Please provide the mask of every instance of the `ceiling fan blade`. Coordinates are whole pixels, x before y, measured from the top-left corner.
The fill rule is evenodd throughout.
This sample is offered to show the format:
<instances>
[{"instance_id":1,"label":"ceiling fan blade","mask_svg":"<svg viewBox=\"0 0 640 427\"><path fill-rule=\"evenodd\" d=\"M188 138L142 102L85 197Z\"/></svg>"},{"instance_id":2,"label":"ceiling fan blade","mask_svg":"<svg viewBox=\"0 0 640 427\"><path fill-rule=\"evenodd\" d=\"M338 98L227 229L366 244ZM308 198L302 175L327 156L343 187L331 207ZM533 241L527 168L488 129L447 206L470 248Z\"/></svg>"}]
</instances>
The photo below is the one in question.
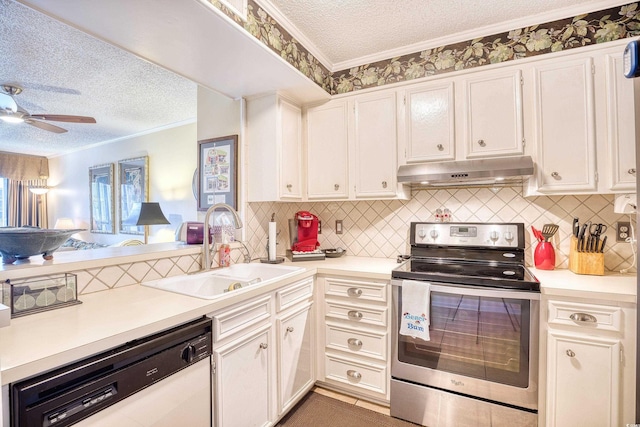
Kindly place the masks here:
<instances>
[{"instance_id":1,"label":"ceiling fan blade","mask_svg":"<svg viewBox=\"0 0 640 427\"><path fill-rule=\"evenodd\" d=\"M43 114L31 114L31 118L42 120L51 121L65 122L74 123L96 123L96 120L92 117L83 116L65 115Z\"/></svg>"},{"instance_id":2,"label":"ceiling fan blade","mask_svg":"<svg viewBox=\"0 0 640 427\"><path fill-rule=\"evenodd\" d=\"M4 110L9 111L16 112L18 108L17 104L13 98L13 97L7 94L0 93L0 110Z\"/></svg>"},{"instance_id":3,"label":"ceiling fan blade","mask_svg":"<svg viewBox=\"0 0 640 427\"><path fill-rule=\"evenodd\" d=\"M44 130L56 133L63 133L67 132L67 130L63 128L47 123L38 121L31 118L30 119L26 119L25 122L26 123Z\"/></svg>"}]
</instances>

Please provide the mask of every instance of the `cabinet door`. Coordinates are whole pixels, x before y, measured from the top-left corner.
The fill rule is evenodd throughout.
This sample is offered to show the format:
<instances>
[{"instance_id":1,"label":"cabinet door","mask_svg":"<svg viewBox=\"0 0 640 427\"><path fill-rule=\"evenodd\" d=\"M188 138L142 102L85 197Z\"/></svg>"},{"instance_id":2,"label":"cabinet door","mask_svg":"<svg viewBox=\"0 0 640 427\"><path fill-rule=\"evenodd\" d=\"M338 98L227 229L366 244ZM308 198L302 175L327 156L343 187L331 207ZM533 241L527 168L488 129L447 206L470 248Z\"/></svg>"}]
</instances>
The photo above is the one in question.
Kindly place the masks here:
<instances>
[{"instance_id":1,"label":"cabinet door","mask_svg":"<svg viewBox=\"0 0 640 427\"><path fill-rule=\"evenodd\" d=\"M614 427L619 425L620 398L619 394L620 382L620 341L550 332L548 336L547 403L547 427L582 426Z\"/></svg>"},{"instance_id":2,"label":"cabinet door","mask_svg":"<svg viewBox=\"0 0 640 427\"><path fill-rule=\"evenodd\" d=\"M455 157L454 82L422 85L405 91L404 96L405 112L404 110L406 148L405 159L406 163L440 160L453 160Z\"/></svg>"},{"instance_id":3,"label":"cabinet door","mask_svg":"<svg viewBox=\"0 0 640 427\"><path fill-rule=\"evenodd\" d=\"M593 62L591 58L575 60L556 61L534 67L535 113L537 156L537 173L538 191L545 193L592 191L596 190L595 167L595 135Z\"/></svg>"},{"instance_id":4,"label":"cabinet door","mask_svg":"<svg viewBox=\"0 0 640 427\"><path fill-rule=\"evenodd\" d=\"M302 141L301 128L301 110L296 106L281 99L279 101L279 110L280 118L279 122L280 130L280 143L278 145L280 164L280 195L281 199L299 199L302 197L301 172L301 145ZM268 165L262 165L261 167L271 167Z\"/></svg>"},{"instance_id":5,"label":"cabinet door","mask_svg":"<svg viewBox=\"0 0 640 427\"><path fill-rule=\"evenodd\" d=\"M624 77L623 70L622 50L617 54L609 54L605 56L606 62L607 133L609 153L610 181L610 190L636 192L635 130L634 95L634 85L633 80Z\"/></svg>"},{"instance_id":6,"label":"cabinet door","mask_svg":"<svg viewBox=\"0 0 640 427\"><path fill-rule=\"evenodd\" d=\"M333 199L347 198L349 194L348 181L348 115L347 102L342 100L331 102L322 106L307 110L307 195L309 199Z\"/></svg>"},{"instance_id":7,"label":"cabinet door","mask_svg":"<svg viewBox=\"0 0 640 427\"><path fill-rule=\"evenodd\" d=\"M464 99L465 111L464 132L468 158L487 157L522 154L524 149L523 143L522 82L522 75L521 70L495 73L478 73L482 76L464 80Z\"/></svg>"},{"instance_id":8,"label":"cabinet door","mask_svg":"<svg viewBox=\"0 0 640 427\"><path fill-rule=\"evenodd\" d=\"M397 154L396 101L396 92L358 96L354 101L355 118L354 123L354 132L355 194L357 198L378 197L392 197L396 196Z\"/></svg>"},{"instance_id":9,"label":"cabinet door","mask_svg":"<svg viewBox=\"0 0 640 427\"><path fill-rule=\"evenodd\" d=\"M279 414L286 413L300 397L310 389L314 382L314 366L313 361L315 356L313 346L314 339L311 310L312 304L308 303L278 319L277 323L279 350Z\"/></svg>"},{"instance_id":10,"label":"cabinet door","mask_svg":"<svg viewBox=\"0 0 640 427\"><path fill-rule=\"evenodd\" d=\"M273 418L272 414L273 396L272 364L271 327L268 325L260 329L214 351L214 389L213 393L215 426L219 427L236 426L267 426Z\"/></svg>"}]
</instances>

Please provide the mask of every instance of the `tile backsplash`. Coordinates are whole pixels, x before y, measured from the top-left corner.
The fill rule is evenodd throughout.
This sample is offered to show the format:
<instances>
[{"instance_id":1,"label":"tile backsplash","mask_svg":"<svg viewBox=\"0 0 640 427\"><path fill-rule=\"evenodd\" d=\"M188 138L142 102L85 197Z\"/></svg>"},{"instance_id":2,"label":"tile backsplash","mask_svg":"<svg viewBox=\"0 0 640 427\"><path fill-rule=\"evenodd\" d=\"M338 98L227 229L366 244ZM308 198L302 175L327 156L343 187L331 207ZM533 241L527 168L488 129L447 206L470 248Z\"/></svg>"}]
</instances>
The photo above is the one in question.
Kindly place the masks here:
<instances>
[{"instance_id":1,"label":"tile backsplash","mask_svg":"<svg viewBox=\"0 0 640 427\"><path fill-rule=\"evenodd\" d=\"M282 257L290 246L288 234L288 221L298 210L307 210L317 215L322 222L322 234L318 237L322 248L345 248L350 255L389 258L408 253L409 223L413 221L434 221L436 209L448 208L452 213L452 221L469 222L522 222L525 226L526 248L526 264L533 266L533 251L536 241L531 231L531 226L541 229L545 223L555 223L561 227L551 241L556 249L556 268L568 268L568 257L573 217L578 217L581 222L590 221L607 225L607 247L605 251L605 268L611 272L630 267L634 260L633 249L629 243L617 243L615 237L616 221L629 221L629 216L613 213L614 195L555 196L523 197L521 187L504 187L499 188L469 188L430 190L414 190L410 200L344 201L292 203L276 202L248 203L246 219L248 241L254 257L266 257L267 231L272 212L276 215L278 234L277 254ZM335 234L335 220L343 220L343 234Z\"/></svg>"}]
</instances>

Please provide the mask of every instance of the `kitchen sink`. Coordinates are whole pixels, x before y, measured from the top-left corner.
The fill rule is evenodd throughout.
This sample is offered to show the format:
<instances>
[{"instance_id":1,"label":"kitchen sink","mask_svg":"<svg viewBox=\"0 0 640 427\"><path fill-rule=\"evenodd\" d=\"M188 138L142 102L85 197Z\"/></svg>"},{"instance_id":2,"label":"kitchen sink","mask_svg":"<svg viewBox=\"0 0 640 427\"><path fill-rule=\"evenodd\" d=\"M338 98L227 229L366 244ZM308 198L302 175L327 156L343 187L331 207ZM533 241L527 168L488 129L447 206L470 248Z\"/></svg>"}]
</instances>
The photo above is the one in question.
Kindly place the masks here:
<instances>
[{"instance_id":1,"label":"kitchen sink","mask_svg":"<svg viewBox=\"0 0 640 427\"><path fill-rule=\"evenodd\" d=\"M214 299L235 291L245 289L249 287L265 285L296 274L304 270L302 267L298 267L257 264L235 264L231 266L203 272L160 279L142 283L142 285L158 289L204 299Z\"/></svg>"}]
</instances>

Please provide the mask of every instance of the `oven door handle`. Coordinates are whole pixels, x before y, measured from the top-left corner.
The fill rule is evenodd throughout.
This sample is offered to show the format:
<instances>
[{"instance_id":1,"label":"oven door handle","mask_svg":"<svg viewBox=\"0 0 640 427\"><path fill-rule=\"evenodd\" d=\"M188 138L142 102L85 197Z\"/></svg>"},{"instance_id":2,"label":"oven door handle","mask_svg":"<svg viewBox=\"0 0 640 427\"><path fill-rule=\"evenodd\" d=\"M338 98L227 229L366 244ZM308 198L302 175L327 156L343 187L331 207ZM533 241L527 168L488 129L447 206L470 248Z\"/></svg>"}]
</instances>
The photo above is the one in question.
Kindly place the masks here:
<instances>
[{"instance_id":1,"label":"oven door handle","mask_svg":"<svg viewBox=\"0 0 640 427\"><path fill-rule=\"evenodd\" d=\"M506 298L515 299L536 300L540 300L540 293L531 291L516 291L494 288L481 288L459 285L448 285L436 284L432 282L428 282L430 285L430 291L450 294L470 296ZM403 280L392 279L391 282L392 286L401 288ZM419 281L412 281L418 283L422 283Z\"/></svg>"}]
</instances>

